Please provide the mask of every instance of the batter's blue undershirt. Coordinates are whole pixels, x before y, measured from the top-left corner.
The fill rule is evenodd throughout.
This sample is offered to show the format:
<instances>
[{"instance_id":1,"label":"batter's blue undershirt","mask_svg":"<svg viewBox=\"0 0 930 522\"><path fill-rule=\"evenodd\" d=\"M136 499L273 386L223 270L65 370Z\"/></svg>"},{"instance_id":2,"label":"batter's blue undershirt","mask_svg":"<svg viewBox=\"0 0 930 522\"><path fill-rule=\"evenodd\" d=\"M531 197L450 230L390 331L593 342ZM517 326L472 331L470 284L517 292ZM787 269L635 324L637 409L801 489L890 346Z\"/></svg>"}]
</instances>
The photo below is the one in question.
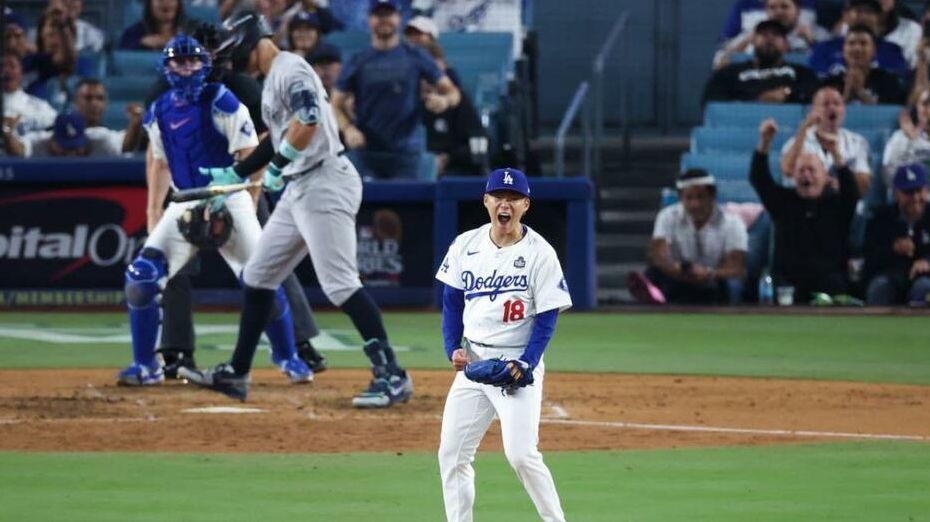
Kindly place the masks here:
<instances>
[{"instance_id":1,"label":"batter's blue undershirt","mask_svg":"<svg viewBox=\"0 0 930 522\"><path fill-rule=\"evenodd\" d=\"M443 315L442 326L445 349L447 358L451 360L453 352L461 346L464 330L463 318L465 303L464 291L452 287L444 284L443 299ZM554 309L536 314L532 328L528 345L519 359L525 362L533 369L537 366L554 332L558 315L558 309Z\"/></svg>"}]
</instances>

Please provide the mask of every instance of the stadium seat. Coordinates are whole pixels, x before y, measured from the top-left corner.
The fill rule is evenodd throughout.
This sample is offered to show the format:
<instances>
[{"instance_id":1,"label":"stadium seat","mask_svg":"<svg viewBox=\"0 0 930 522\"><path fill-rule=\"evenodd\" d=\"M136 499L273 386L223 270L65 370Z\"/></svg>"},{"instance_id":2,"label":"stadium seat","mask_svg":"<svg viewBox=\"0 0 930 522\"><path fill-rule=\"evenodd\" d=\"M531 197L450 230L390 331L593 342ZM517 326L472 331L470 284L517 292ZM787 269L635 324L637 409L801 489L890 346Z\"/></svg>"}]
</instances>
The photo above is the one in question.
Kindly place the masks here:
<instances>
[{"instance_id":1,"label":"stadium seat","mask_svg":"<svg viewBox=\"0 0 930 522\"><path fill-rule=\"evenodd\" d=\"M344 63L348 62L353 55L370 45L371 37L368 32L347 30L330 33L322 39L327 43L337 46L342 52L342 59Z\"/></svg>"},{"instance_id":2,"label":"stadium seat","mask_svg":"<svg viewBox=\"0 0 930 522\"><path fill-rule=\"evenodd\" d=\"M127 106L129 102L123 101L111 101L108 104L103 116L102 121L103 126L113 129L121 130L127 127L128 121L125 112Z\"/></svg>"},{"instance_id":3,"label":"stadium seat","mask_svg":"<svg viewBox=\"0 0 930 522\"><path fill-rule=\"evenodd\" d=\"M896 129L898 126L898 118L902 107L895 105L866 105L852 104L846 106L846 112L845 127L851 129Z\"/></svg>"},{"instance_id":4,"label":"stadium seat","mask_svg":"<svg viewBox=\"0 0 930 522\"><path fill-rule=\"evenodd\" d=\"M718 195L717 196L718 201L722 203L727 202L743 203L746 202L760 202L757 194L749 182L748 177L744 180L734 180L722 179L716 181Z\"/></svg>"},{"instance_id":5,"label":"stadium seat","mask_svg":"<svg viewBox=\"0 0 930 522\"><path fill-rule=\"evenodd\" d=\"M114 50L112 58L112 74L119 76L147 76L153 78L159 74L160 63L161 59L161 53L153 51Z\"/></svg>"},{"instance_id":6,"label":"stadium seat","mask_svg":"<svg viewBox=\"0 0 930 522\"><path fill-rule=\"evenodd\" d=\"M704 114L704 125L708 127L738 127L756 129L761 121L770 117L775 119L780 127L791 128L796 128L805 117L804 106L796 104L774 104L727 102L712 102L707 104Z\"/></svg>"},{"instance_id":7,"label":"stadium seat","mask_svg":"<svg viewBox=\"0 0 930 522\"><path fill-rule=\"evenodd\" d=\"M144 98L153 84L157 77L155 76L110 76L103 80L107 90L110 101L132 101L141 102Z\"/></svg>"},{"instance_id":8,"label":"stadium seat","mask_svg":"<svg viewBox=\"0 0 930 522\"><path fill-rule=\"evenodd\" d=\"M718 152L725 153L742 153L751 152L756 146L758 142L758 132L749 132L746 128L726 127L697 127L692 130L690 152L700 154L706 154ZM791 128L782 128L775 137L772 146L772 150L780 150L783 144L794 134L795 130Z\"/></svg>"},{"instance_id":9,"label":"stadium seat","mask_svg":"<svg viewBox=\"0 0 930 522\"><path fill-rule=\"evenodd\" d=\"M218 9L214 6L196 5L187 5L185 8L185 12L188 18L214 24L218 24L221 22Z\"/></svg>"},{"instance_id":10,"label":"stadium seat","mask_svg":"<svg viewBox=\"0 0 930 522\"><path fill-rule=\"evenodd\" d=\"M808 66L809 58L809 53L796 52L794 53L787 53L784 57L786 62L797 65ZM753 55L746 53L735 53L730 56L730 63L742 63L750 61L753 59Z\"/></svg>"},{"instance_id":11,"label":"stadium seat","mask_svg":"<svg viewBox=\"0 0 930 522\"><path fill-rule=\"evenodd\" d=\"M748 180L751 157L751 152L744 153L724 154L703 154L685 153L681 159L681 172L694 168L701 168L706 170L713 176L719 180L725 179L732 180Z\"/></svg>"}]
</instances>

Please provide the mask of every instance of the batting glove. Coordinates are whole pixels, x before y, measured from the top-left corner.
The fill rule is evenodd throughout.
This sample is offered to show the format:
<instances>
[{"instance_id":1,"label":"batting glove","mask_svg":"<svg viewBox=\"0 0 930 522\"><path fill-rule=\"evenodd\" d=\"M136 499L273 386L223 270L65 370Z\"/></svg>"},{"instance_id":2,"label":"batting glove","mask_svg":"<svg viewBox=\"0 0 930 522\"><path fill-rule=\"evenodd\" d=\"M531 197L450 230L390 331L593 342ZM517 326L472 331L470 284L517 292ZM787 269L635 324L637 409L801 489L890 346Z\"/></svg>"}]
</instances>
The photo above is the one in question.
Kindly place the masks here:
<instances>
[{"instance_id":1,"label":"batting glove","mask_svg":"<svg viewBox=\"0 0 930 522\"><path fill-rule=\"evenodd\" d=\"M285 181L281 175L281 170L271 163L266 168L263 180L263 187L270 192L278 192L284 189L285 185Z\"/></svg>"},{"instance_id":2,"label":"batting glove","mask_svg":"<svg viewBox=\"0 0 930 522\"><path fill-rule=\"evenodd\" d=\"M200 174L211 177L211 185L226 185L242 183L243 181L241 177L235 173L234 169L231 167L217 168L199 168Z\"/></svg>"},{"instance_id":3,"label":"batting glove","mask_svg":"<svg viewBox=\"0 0 930 522\"><path fill-rule=\"evenodd\" d=\"M209 211L211 214L219 212L223 207L225 203L227 195L218 195L210 198L209 203Z\"/></svg>"}]
</instances>

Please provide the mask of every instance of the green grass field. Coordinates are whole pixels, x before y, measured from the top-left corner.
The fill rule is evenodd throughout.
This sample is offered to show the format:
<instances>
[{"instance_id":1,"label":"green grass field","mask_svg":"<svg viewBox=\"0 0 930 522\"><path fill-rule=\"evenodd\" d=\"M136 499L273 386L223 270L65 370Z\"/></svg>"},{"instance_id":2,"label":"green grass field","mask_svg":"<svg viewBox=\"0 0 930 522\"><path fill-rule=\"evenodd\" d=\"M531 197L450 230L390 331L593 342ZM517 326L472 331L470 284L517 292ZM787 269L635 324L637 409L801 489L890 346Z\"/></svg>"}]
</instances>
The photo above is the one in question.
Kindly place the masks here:
<instances>
[{"instance_id":1,"label":"green grass field","mask_svg":"<svg viewBox=\"0 0 930 522\"><path fill-rule=\"evenodd\" d=\"M83 453L0 453L0 520L221 520L434 521L444 519L436 462L433 453L313 455L234 455ZM569 521L759 520L930 521L930 443L852 442L768 447L611 452L552 452L545 456L555 476ZM546 360L550 370L778 377L930 384L930 361L926 319L917 317L865 317L569 314L563 317ZM6 313L0 316L0 368L119 367L129 361L124 314L38 314ZM528 498L500 453L481 453L477 461L478 497L475 520L519 522L537 520ZM399 355L407 366L419 368L444 368L437 314L391 313L385 316L393 343L407 350ZM223 360L234 338L235 315L203 314L197 316L198 327L216 326L216 332L199 336L199 359L202 364ZM340 314L323 313L318 319L336 347L355 343L349 322ZM335 366L364 367L367 363L359 350L325 351Z\"/></svg>"}]
</instances>

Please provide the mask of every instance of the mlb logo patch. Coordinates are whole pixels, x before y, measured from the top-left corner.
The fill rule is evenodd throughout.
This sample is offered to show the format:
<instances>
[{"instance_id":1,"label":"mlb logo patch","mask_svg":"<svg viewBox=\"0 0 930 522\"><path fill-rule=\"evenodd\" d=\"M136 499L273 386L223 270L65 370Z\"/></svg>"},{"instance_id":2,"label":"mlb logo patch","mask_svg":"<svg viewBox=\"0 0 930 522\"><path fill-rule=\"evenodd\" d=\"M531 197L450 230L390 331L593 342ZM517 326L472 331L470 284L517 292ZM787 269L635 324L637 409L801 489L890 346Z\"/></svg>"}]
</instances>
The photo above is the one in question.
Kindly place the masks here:
<instances>
[{"instance_id":1,"label":"mlb logo patch","mask_svg":"<svg viewBox=\"0 0 930 522\"><path fill-rule=\"evenodd\" d=\"M513 266L516 268L521 269L525 267L526 263L523 257L519 256L514 262Z\"/></svg>"},{"instance_id":2,"label":"mlb logo patch","mask_svg":"<svg viewBox=\"0 0 930 522\"><path fill-rule=\"evenodd\" d=\"M567 293L569 292L567 284L564 278L562 278L559 283L558 286L561 290Z\"/></svg>"}]
</instances>

